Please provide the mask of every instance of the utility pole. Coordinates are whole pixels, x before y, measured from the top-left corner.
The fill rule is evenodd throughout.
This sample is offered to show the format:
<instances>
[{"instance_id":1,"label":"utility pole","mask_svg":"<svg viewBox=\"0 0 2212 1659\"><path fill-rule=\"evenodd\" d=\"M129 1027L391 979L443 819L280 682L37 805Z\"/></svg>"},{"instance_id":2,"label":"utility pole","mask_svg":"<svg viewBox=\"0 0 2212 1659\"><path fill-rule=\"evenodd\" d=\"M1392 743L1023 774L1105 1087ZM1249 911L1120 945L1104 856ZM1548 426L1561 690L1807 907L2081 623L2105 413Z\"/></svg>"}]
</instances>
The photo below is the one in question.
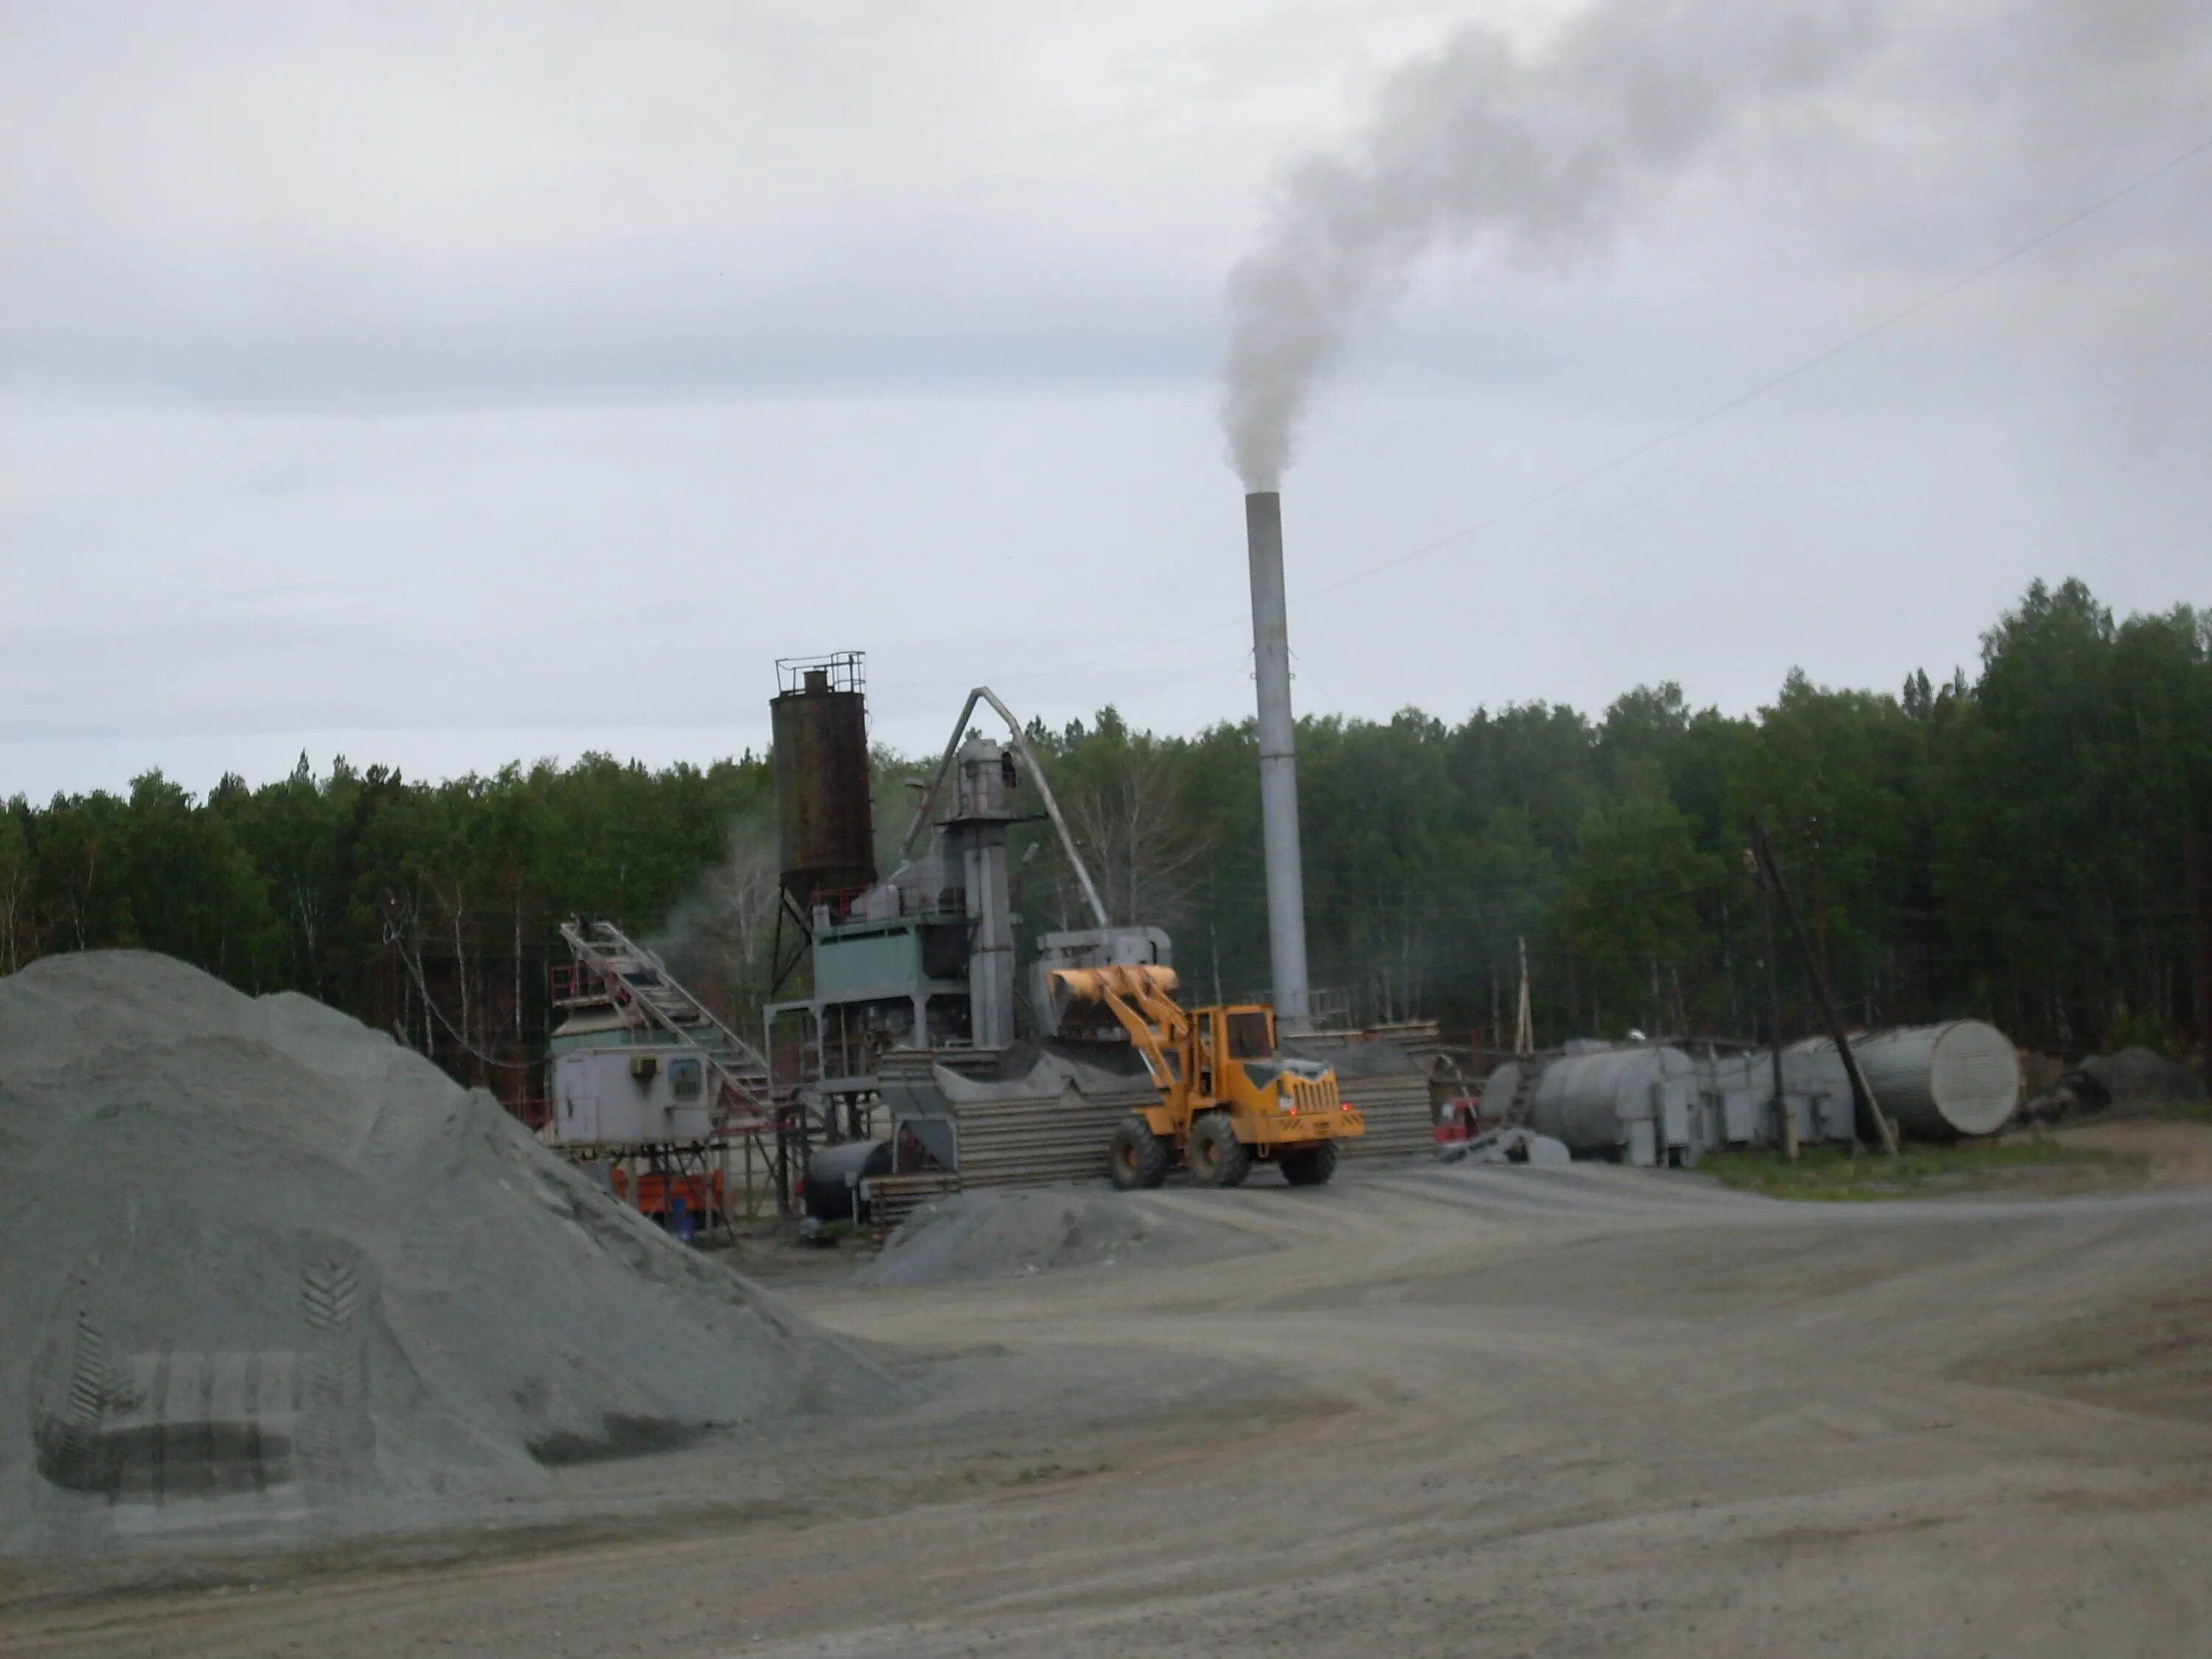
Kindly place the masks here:
<instances>
[{"instance_id":1,"label":"utility pole","mask_svg":"<svg viewBox=\"0 0 2212 1659\"><path fill-rule=\"evenodd\" d=\"M1754 852L1779 901L1811 975L1816 1000L1844 1068L1852 1090L1857 1115L1875 1127L1886 1153L1894 1157L1899 1150L1895 1130L1869 1086L1831 1000L1825 974L1814 956L1812 943L1773 854L1771 843L1756 816L1751 820Z\"/></svg>"},{"instance_id":2,"label":"utility pole","mask_svg":"<svg viewBox=\"0 0 2212 1659\"><path fill-rule=\"evenodd\" d=\"M1519 969L1519 982L1514 1053L1518 1059L1534 1055L1534 1047L1525 937L1517 939Z\"/></svg>"},{"instance_id":3,"label":"utility pole","mask_svg":"<svg viewBox=\"0 0 2212 1659\"><path fill-rule=\"evenodd\" d=\"M1721 936L1724 975L1727 980L1729 1000L1729 1030L1740 1032L1742 1029L1741 1007L1733 955L1732 921L1725 887L1720 895L1721 914Z\"/></svg>"},{"instance_id":4,"label":"utility pole","mask_svg":"<svg viewBox=\"0 0 2212 1659\"><path fill-rule=\"evenodd\" d=\"M1820 823L1818 815L1809 816L1808 822L1811 868L1811 903L1818 948L1820 972L1824 981L1828 980L1831 974L1827 933L1827 916L1821 872Z\"/></svg>"},{"instance_id":5,"label":"utility pole","mask_svg":"<svg viewBox=\"0 0 2212 1659\"><path fill-rule=\"evenodd\" d=\"M1763 961L1766 982L1767 1021L1771 1062L1772 1100L1785 1160L1793 1164L1798 1160L1799 1152L1795 1118L1785 1092L1778 982L1769 888L1763 863L1754 851L1746 854L1755 879L1761 931Z\"/></svg>"}]
</instances>

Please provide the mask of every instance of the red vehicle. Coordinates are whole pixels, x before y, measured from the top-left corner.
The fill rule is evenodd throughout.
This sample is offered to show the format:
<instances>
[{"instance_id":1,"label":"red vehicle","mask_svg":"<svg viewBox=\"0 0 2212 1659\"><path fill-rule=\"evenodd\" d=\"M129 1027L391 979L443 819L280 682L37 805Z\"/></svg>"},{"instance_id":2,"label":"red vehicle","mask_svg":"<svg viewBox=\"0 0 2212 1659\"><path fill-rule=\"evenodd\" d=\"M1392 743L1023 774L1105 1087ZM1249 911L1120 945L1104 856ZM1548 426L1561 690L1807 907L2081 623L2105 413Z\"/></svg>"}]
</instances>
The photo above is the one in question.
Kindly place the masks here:
<instances>
[{"instance_id":1,"label":"red vehicle","mask_svg":"<svg viewBox=\"0 0 2212 1659\"><path fill-rule=\"evenodd\" d=\"M611 1190L616 1197L665 1227L670 1225L679 1200L690 1225L704 1226L724 1219L724 1182L720 1170L703 1174L646 1171L633 1179L619 1164L611 1170Z\"/></svg>"}]
</instances>

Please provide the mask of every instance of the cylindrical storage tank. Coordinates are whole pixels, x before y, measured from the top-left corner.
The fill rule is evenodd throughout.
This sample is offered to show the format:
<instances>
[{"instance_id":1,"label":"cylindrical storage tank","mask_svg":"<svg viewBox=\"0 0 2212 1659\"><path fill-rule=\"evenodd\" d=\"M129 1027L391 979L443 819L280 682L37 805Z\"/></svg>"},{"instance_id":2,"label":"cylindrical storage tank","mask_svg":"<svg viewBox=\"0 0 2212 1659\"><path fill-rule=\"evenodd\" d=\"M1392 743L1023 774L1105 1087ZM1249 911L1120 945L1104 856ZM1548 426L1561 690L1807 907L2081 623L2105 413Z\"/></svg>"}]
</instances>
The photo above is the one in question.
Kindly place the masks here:
<instances>
[{"instance_id":1,"label":"cylindrical storage tank","mask_svg":"<svg viewBox=\"0 0 2212 1659\"><path fill-rule=\"evenodd\" d=\"M1684 1051L1666 1046L1642 1046L1591 1054L1572 1054L1551 1061L1538 1078L1531 1099L1528 1127L1565 1143L1577 1156L1611 1155L1632 1145L1632 1124L1644 1120L1658 1123L1662 1115L1662 1090L1668 1081L1692 1077L1694 1064ZM1654 1130L1653 1155L1663 1158L1666 1137L1662 1128Z\"/></svg>"},{"instance_id":2,"label":"cylindrical storage tank","mask_svg":"<svg viewBox=\"0 0 2212 1659\"><path fill-rule=\"evenodd\" d=\"M1963 1020L1923 1027L1902 1028L1852 1038L1852 1051L1879 1105L1904 1131L1926 1139L1948 1139L1995 1133L2009 1121L2021 1103L2021 1082L2017 1054L2005 1034L1982 1021ZM1838 1087L1849 1088L1832 1042L1823 1037L1795 1045L1791 1050L1834 1066Z\"/></svg>"},{"instance_id":3,"label":"cylindrical storage tank","mask_svg":"<svg viewBox=\"0 0 2212 1659\"><path fill-rule=\"evenodd\" d=\"M1495 1067L1482 1082L1480 1102L1486 1115L1502 1115L1511 1103L1518 1089L1524 1065L1534 1063L1517 1060L1508 1060Z\"/></svg>"},{"instance_id":4,"label":"cylindrical storage tank","mask_svg":"<svg viewBox=\"0 0 2212 1659\"><path fill-rule=\"evenodd\" d=\"M865 704L856 653L820 664L779 665L789 684L770 704L781 871L783 887L804 908L820 892L865 887L875 879L871 784Z\"/></svg>"},{"instance_id":5,"label":"cylindrical storage tank","mask_svg":"<svg viewBox=\"0 0 2212 1659\"><path fill-rule=\"evenodd\" d=\"M853 1141L814 1148L810 1153L803 1184L803 1202L807 1213L821 1222L861 1218L857 1213L861 1181L891 1172L893 1143L886 1139Z\"/></svg>"}]
</instances>

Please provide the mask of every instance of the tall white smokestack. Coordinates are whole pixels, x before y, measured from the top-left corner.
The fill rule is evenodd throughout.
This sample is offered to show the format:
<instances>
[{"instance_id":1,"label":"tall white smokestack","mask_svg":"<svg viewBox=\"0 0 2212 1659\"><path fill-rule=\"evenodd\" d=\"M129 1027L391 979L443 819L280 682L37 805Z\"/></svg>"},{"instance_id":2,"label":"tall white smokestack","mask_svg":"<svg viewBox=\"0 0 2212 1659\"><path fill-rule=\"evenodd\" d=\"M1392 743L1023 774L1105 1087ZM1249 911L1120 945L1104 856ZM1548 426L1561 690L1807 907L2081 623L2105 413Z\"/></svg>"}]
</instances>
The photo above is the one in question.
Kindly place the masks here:
<instances>
[{"instance_id":1,"label":"tall white smokestack","mask_svg":"<svg viewBox=\"0 0 2212 1659\"><path fill-rule=\"evenodd\" d=\"M1246 506L1255 659L1263 836L1273 998L1279 1030L1294 1034L1308 1029L1310 1011L1301 854L1279 494L1269 489L1247 495Z\"/></svg>"}]
</instances>

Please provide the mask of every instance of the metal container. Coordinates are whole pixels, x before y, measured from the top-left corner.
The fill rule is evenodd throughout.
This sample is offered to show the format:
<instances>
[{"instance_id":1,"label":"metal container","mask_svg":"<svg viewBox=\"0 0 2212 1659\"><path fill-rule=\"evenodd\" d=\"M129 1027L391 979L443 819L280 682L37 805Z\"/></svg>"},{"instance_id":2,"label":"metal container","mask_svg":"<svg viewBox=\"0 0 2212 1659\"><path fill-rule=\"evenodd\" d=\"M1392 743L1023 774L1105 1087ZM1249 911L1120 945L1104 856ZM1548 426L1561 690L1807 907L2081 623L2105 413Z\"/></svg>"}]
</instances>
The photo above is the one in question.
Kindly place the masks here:
<instances>
[{"instance_id":1,"label":"metal container","mask_svg":"<svg viewBox=\"0 0 2212 1659\"><path fill-rule=\"evenodd\" d=\"M1879 1104L1904 1131L1930 1139L1948 1139L1996 1133L2011 1119L2021 1101L2021 1082L2017 1053L2004 1034L1982 1021L1961 1020L1935 1025L1893 1030L1852 1039L1852 1050ZM1849 1099L1849 1083L1832 1040L1816 1039L1793 1046L1790 1053L1823 1072L1832 1071L1832 1085Z\"/></svg>"},{"instance_id":2,"label":"metal container","mask_svg":"<svg viewBox=\"0 0 2212 1659\"><path fill-rule=\"evenodd\" d=\"M1699 1134L1708 1150L1741 1144L1780 1145L1783 1134L1775 1102L1771 1054L1764 1048L1711 1056L1699 1061ZM1830 1048L1823 1056L1806 1054L1801 1047L1785 1051L1783 1097L1801 1146L1823 1140L1847 1143L1854 1139L1853 1107L1847 1081Z\"/></svg>"},{"instance_id":3,"label":"metal container","mask_svg":"<svg viewBox=\"0 0 2212 1659\"><path fill-rule=\"evenodd\" d=\"M714 1087L698 1048L680 1045L578 1048L556 1055L552 1064L554 1107L550 1127L550 1142L558 1146L605 1146L701 1141L712 1133Z\"/></svg>"},{"instance_id":4,"label":"metal container","mask_svg":"<svg viewBox=\"0 0 2212 1659\"><path fill-rule=\"evenodd\" d=\"M1689 1054L1669 1046L1638 1046L1596 1053L1571 1054L1547 1064L1534 1086L1528 1127L1564 1143L1576 1156L1620 1158L1637 1164L1694 1160L1700 1150L1691 1113L1698 1094L1696 1067Z\"/></svg>"},{"instance_id":5,"label":"metal container","mask_svg":"<svg viewBox=\"0 0 2212 1659\"><path fill-rule=\"evenodd\" d=\"M844 653L827 659L777 663L781 693L770 702L781 881L786 890L805 910L823 893L863 888L875 880L871 778L860 653Z\"/></svg>"}]
</instances>

